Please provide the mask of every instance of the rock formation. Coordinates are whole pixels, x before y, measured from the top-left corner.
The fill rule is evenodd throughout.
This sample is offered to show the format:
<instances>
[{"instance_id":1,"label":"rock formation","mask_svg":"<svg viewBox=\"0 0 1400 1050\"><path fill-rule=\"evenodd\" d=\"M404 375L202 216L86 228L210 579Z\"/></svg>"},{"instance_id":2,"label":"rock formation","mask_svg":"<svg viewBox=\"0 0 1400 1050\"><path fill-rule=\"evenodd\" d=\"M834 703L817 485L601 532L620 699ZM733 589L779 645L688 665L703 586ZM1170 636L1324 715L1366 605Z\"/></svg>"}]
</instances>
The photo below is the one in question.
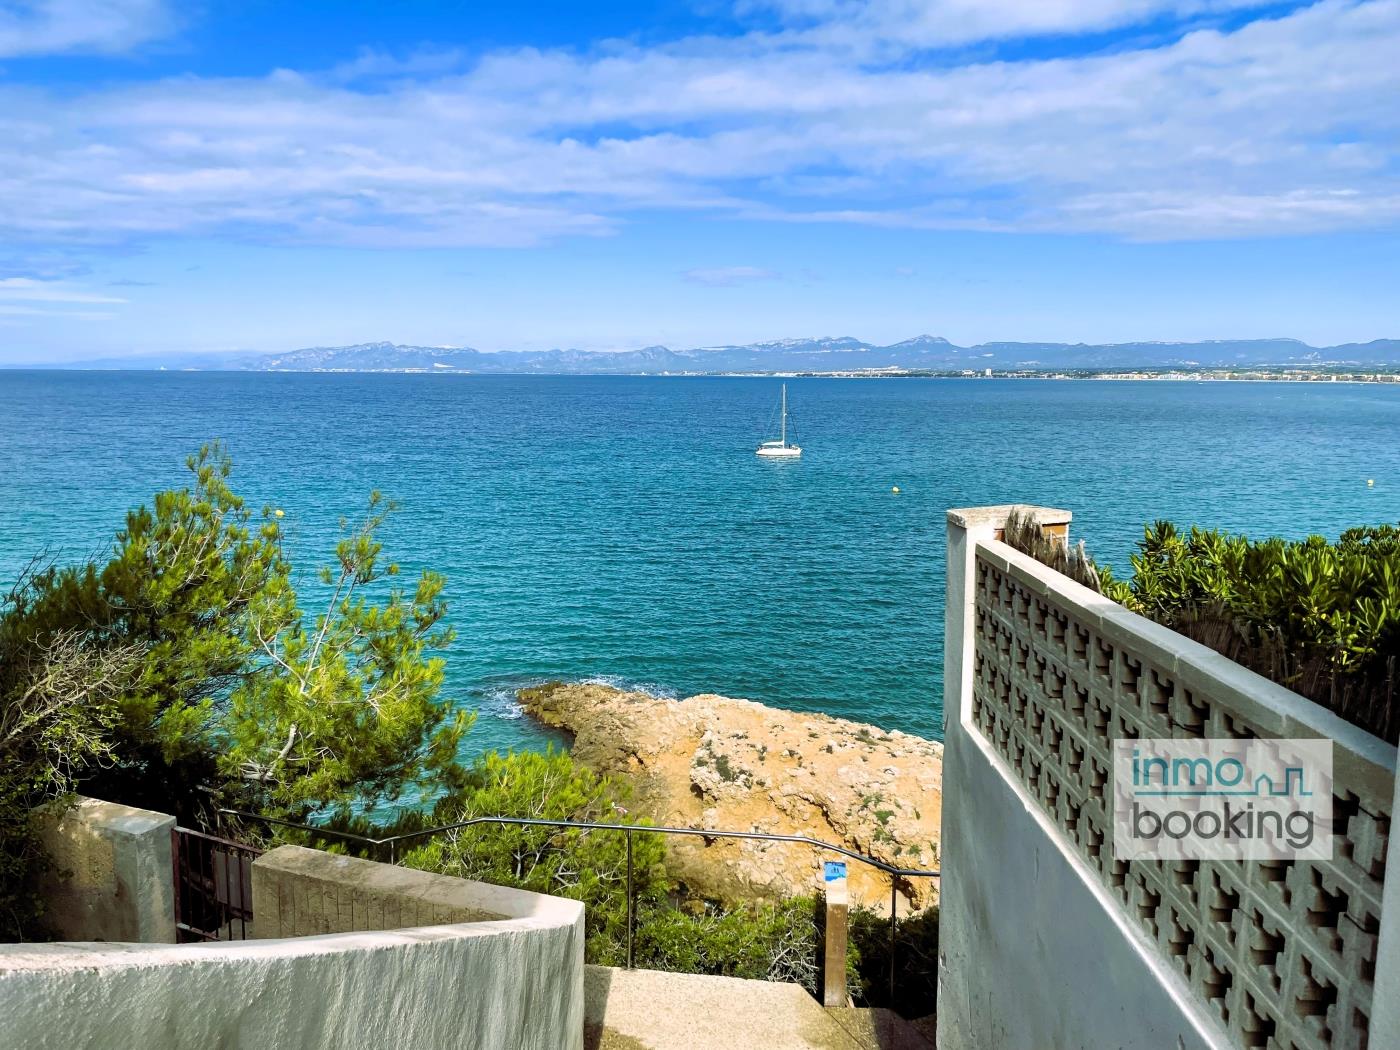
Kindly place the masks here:
<instances>
[{"instance_id":1,"label":"rock formation","mask_svg":"<svg viewBox=\"0 0 1400 1050\"><path fill-rule=\"evenodd\" d=\"M677 701L595 684L552 683L519 691L524 711L541 722L574 734L573 757L595 771L625 777L633 783L639 815L663 825L795 834L839 844L903 868L937 868L941 806L942 744L913 736L828 716L773 709L751 701L706 694ZM807 846L746 840L668 836L668 865L692 892L728 901L809 893L819 886L820 860L842 858ZM849 861L849 883L853 900L889 913L890 877L866 864ZM925 906L937 900L936 878L899 879L900 909Z\"/></svg>"}]
</instances>

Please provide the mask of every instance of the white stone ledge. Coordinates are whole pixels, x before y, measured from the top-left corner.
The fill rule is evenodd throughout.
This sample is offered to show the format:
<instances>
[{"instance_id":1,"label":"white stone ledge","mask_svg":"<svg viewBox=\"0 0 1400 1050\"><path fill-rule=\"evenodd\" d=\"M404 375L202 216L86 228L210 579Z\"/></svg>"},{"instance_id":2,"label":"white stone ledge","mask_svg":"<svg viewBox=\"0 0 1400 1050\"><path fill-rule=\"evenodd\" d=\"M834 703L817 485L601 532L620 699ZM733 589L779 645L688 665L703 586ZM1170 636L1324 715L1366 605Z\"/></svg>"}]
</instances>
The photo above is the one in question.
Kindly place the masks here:
<instances>
[{"instance_id":1,"label":"white stone ledge","mask_svg":"<svg viewBox=\"0 0 1400 1050\"><path fill-rule=\"evenodd\" d=\"M582 1050L584 907L581 902L453 879L464 901L489 902L490 919L401 929L187 945L73 942L0 946L0 1050L80 1050L121 1047L155 1050L206 1046L295 1047L301 1050L389 1047L422 1050ZM381 875L400 886L424 879L435 884L446 877L394 869ZM284 847L302 867L314 867L298 847ZM352 859L319 854L333 870Z\"/></svg>"},{"instance_id":2,"label":"white stone ledge","mask_svg":"<svg viewBox=\"0 0 1400 1050\"><path fill-rule=\"evenodd\" d=\"M1041 527L1066 526L1072 521L1072 512L1063 509L1042 507L1028 504L1004 504L998 505L948 509L947 522L964 529L976 529L980 527L990 527L998 530L1002 529L1007 519L1013 511L1019 512Z\"/></svg>"},{"instance_id":3,"label":"white stone ledge","mask_svg":"<svg viewBox=\"0 0 1400 1050\"><path fill-rule=\"evenodd\" d=\"M581 904L571 900L286 844L260 856L252 866L252 896L254 936L265 938L396 929L413 926L471 923L480 928L496 920L569 921Z\"/></svg>"}]
</instances>

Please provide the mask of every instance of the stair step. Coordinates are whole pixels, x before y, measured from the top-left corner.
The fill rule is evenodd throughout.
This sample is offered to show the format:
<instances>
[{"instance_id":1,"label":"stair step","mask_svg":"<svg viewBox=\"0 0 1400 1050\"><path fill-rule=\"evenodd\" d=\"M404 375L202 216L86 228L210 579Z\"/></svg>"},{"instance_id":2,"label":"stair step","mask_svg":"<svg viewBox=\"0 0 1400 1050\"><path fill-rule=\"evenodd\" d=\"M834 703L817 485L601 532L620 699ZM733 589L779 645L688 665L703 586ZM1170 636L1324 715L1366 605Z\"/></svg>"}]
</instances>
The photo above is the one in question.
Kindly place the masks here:
<instances>
[{"instance_id":1,"label":"stair step","mask_svg":"<svg viewBox=\"0 0 1400 1050\"><path fill-rule=\"evenodd\" d=\"M585 1050L851 1050L869 1050L799 985L785 983L591 966L585 968Z\"/></svg>"},{"instance_id":2,"label":"stair step","mask_svg":"<svg viewBox=\"0 0 1400 1050\"><path fill-rule=\"evenodd\" d=\"M923 1032L933 1033L932 1018L923 1019L916 1025L888 1009L847 1007L843 1008L828 1008L826 1012L865 1050L935 1050L935 1042Z\"/></svg>"}]
</instances>

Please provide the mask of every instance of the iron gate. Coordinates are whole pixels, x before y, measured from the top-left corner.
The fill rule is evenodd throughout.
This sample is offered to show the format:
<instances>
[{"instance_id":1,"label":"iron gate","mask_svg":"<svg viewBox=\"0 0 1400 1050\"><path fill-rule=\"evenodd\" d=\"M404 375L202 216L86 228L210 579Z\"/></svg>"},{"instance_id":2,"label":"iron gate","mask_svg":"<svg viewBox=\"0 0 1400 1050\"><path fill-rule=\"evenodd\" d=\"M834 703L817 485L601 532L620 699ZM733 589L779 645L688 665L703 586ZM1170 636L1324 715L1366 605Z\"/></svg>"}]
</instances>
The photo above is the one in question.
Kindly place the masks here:
<instances>
[{"instance_id":1,"label":"iron gate","mask_svg":"<svg viewBox=\"0 0 1400 1050\"><path fill-rule=\"evenodd\" d=\"M249 939L252 917L251 863L262 853L260 849L192 829L177 826L172 831L172 848L177 936L180 943Z\"/></svg>"}]
</instances>

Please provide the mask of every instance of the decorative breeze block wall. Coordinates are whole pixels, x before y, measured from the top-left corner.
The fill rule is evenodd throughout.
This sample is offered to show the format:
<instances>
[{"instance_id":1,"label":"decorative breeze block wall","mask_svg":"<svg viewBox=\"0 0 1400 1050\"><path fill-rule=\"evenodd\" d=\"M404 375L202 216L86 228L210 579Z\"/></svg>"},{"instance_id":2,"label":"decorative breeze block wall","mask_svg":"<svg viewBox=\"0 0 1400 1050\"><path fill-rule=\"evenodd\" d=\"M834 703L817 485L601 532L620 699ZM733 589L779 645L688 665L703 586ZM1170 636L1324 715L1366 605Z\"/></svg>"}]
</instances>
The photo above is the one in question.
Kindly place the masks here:
<instances>
[{"instance_id":1,"label":"decorative breeze block wall","mask_svg":"<svg viewBox=\"0 0 1400 1050\"><path fill-rule=\"evenodd\" d=\"M1123 612L1109 617L1082 600L1100 598L1042 567L1000 542L978 545L975 563L975 667L970 719L1080 856L1241 1046L1286 1050L1367 1050L1394 773L1339 740L1334 750L1334 859L1330 862L1115 861L1111 842L1113 740L1138 737L1233 738L1315 736L1290 719L1287 707L1312 702L1266 682L1252 693L1234 665L1188 641Z\"/></svg>"}]
</instances>

